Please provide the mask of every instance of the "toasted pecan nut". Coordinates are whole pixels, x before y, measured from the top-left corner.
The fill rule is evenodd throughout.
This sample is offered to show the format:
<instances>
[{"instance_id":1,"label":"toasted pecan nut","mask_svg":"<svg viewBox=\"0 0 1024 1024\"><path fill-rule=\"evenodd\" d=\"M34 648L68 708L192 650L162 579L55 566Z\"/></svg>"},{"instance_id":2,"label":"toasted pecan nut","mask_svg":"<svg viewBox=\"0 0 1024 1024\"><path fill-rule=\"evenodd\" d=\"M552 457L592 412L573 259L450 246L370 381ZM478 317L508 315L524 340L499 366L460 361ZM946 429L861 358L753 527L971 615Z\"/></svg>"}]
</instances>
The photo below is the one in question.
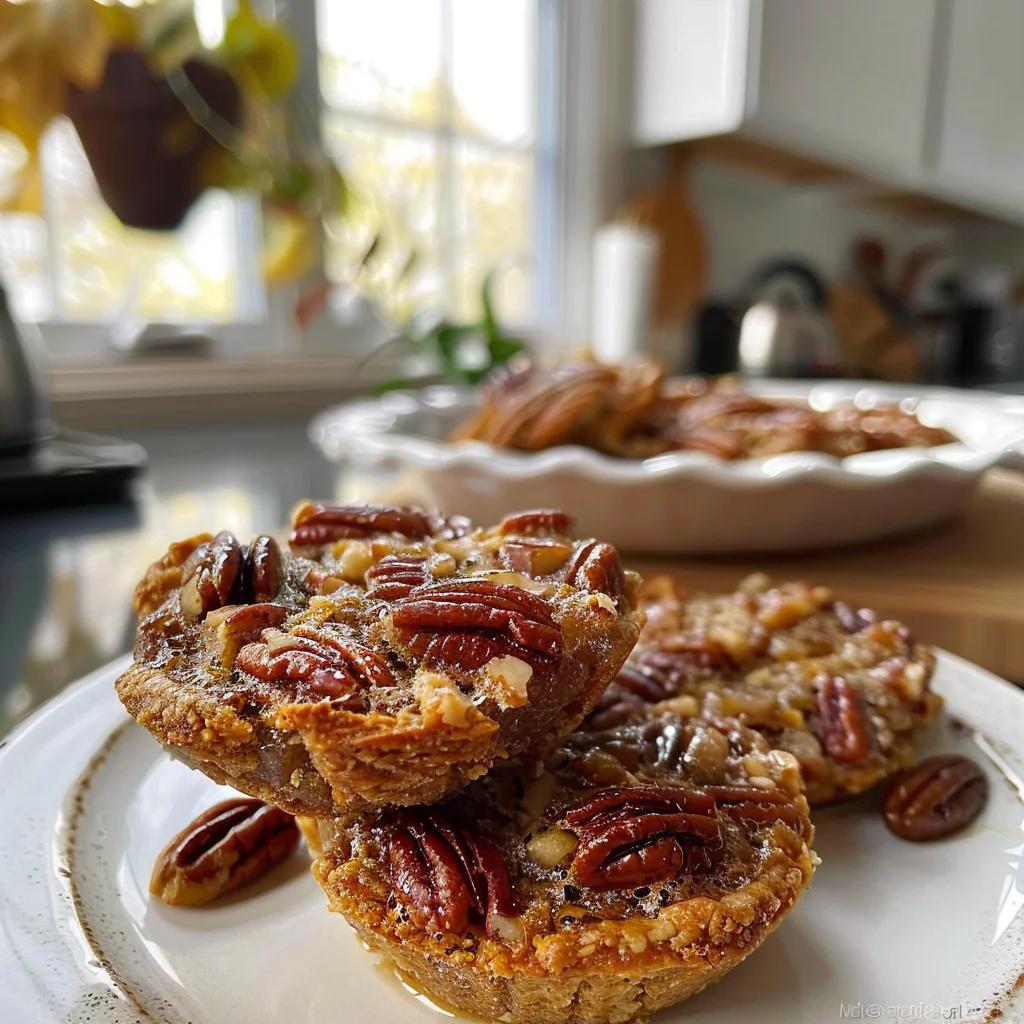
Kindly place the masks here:
<instances>
[{"instance_id":1,"label":"toasted pecan nut","mask_svg":"<svg viewBox=\"0 0 1024 1024\"><path fill-rule=\"evenodd\" d=\"M261 641L249 644L239 652L235 664L238 669L274 686L275 690L289 692L295 700L350 700L347 710L362 710L357 696L368 686L388 687L396 684L392 672L382 657L344 633L341 628L330 624L315 626L306 623L287 634L266 633Z\"/></svg>"},{"instance_id":2,"label":"toasted pecan nut","mask_svg":"<svg viewBox=\"0 0 1024 1024\"><path fill-rule=\"evenodd\" d=\"M498 526L499 533L504 536L512 534L531 536L543 536L548 534L565 535L572 531L574 523L573 517L559 510L549 509L536 509L518 513L505 517Z\"/></svg>"},{"instance_id":3,"label":"toasted pecan nut","mask_svg":"<svg viewBox=\"0 0 1024 1024\"><path fill-rule=\"evenodd\" d=\"M860 764L868 759L875 747L875 735L862 697L846 680L841 677L826 675L819 678L817 685L817 705L822 744L825 750L838 764Z\"/></svg>"},{"instance_id":4,"label":"toasted pecan nut","mask_svg":"<svg viewBox=\"0 0 1024 1024\"><path fill-rule=\"evenodd\" d=\"M508 934L510 921L516 917L516 902L507 868L498 849L468 826L454 824L440 809L418 808L394 813L384 818L378 828L389 872L397 895L416 925L429 931L461 932L468 926L472 913L483 918L488 934Z\"/></svg>"},{"instance_id":5,"label":"toasted pecan nut","mask_svg":"<svg viewBox=\"0 0 1024 1024\"><path fill-rule=\"evenodd\" d=\"M696 791L644 787L629 789L608 789L566 811L559 824L578 835L579 841L572 863L572 876L580 884L596 890L626 888L674 877L683 871L694 873L710 869L723 842L715 811L715 799Z\"/></svg>"},{"instance_id":6,"label":"toasted pecan nut","mask_svg":"<svg viewBox=\"0 0 1024 1024\"><path fill-rule=\"evenodd\" d=\"M989 790L988 779L980 767L968 758L955 754L940 754L925 759L894 777L886 790L883 807L885 821L890 830L902 838L912 841L930 841L946 837L966 827L980 815L987 801Z\"/></svg>"},{"instance_id":7,"label":"toasted pecan nut","mask_svg":"<svg viewBox=\"0 0 1024 1024\"><path fill-rule=\"evenodd\" d=\"M210 612L204 621L204 629L208 635L207 643L217 667L223 670L229 670L233 667L238 653L244 645L257 639L263 630L281 625L288 613L285 607L269 603L229 605Z\"/></svg>"},{"instance_id":8,"label":"toasted pecan nut","mask_svg":"<svg viewBox=\"0 0 1024 1024\"><path fill-rule=\"evenodd\" d=\"M617 550L610 544L597 541L590 541L579 549L566 570L565 580L569 585L592 592L603 593L617 601L628 596L625 575Z\"/></svg>"},{"instance_id":9,"label":"toasted pecan nut","mask_svg":"<svg viewBox=\"0 0 1024 1024\"><path fill-rule=\"evenodd\" d=\"M267 602L276 597L280 588L282 575L282 555L276 540L268 535L260 535L252 541L248 548L245 559L245 578L248 595L254 603Z\"/></svg>"},{"instance_id":10,"label":"toasted pecan nut","mask_svg":"<svg viewBox=\"0 0 1024 1024\"><path fill-rule=\"evenodd\" d=\"M518 587L482 579L465 578L422 586L394 603L391 613L392 622L403 641L414 654L430 663L468 671L479 668L493 658L512 657L524 661L535 669L555 665L563 656L562 632L554 622L549 606L540 598Z\"/></svg>"},{"instance_id":11,"label":"toasted pecan nut","mask_svg":"<svg viewBox=\"0 0 1024 1024\"><path fill-rule=\"evenodd\" d=\"M414 589L428 582L430 578L425 556L405 555L391 555L384 558L366 572L366 581L368 585L368 596L390 602L407 595Z\"/></svg>"},{"instance_id":12,"label":"toasted pecan nut","mask_svg":"<svg viewBox=\"0 0 1024 1024\"><path fill-rule=\"evenodd\" d=\"M396 533L412 539L422 539L433 533L434 525L423 510L385 505L369 505L365 504L341 505L319 502L307 502L295 512L290 543L293 548L317 547L343 539L363 538L382 533Z\"/></svg>"},{"instance_id":13,"label":"toasted pecan nut","mask_svg":"<svg viewBox=\"0 0 1024 1024\"><path fill-rule=\"evenodd\" d=\"M235 537L227 531L221 531L209 542L196 549L185 566L186 571L190 570L181 590L180 602L182 614L186 621L202 620L210 611L231 603L231 596L242 569L244 557L241 547Z\"/></svg>"},{"instance_id":14,"label":"toasted pecan nut","mask_svg":"<svg viewBox=\"0 0 1024 1024\"><path fill-rule=\"evenodd\" d=\"M254 882L290 856L298 845L300 833L292 816L257 800L240 798L221 802L200 815L172 840L157 857L150 883L150 891L170 906L199 906Z\"/></svg>"}]
</instances>

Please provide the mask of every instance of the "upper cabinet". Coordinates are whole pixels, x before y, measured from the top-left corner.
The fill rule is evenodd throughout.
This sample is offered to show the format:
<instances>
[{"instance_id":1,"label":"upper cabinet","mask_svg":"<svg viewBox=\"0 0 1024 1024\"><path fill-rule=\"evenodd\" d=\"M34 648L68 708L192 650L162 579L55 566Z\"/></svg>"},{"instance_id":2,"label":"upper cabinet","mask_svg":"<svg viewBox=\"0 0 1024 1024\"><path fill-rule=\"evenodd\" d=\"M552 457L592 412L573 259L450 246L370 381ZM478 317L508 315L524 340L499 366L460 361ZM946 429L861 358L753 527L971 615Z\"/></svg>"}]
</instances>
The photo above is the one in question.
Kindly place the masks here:
<instances>
[{"instance_id":1,"label":"upper cabinet","mask_svg":"<svg viewBox=\"0 0 1024 1024\"><path fill-rule=\"evenodd\" d=\"M1024 214L1024 0L635 0L634 141L639 145L654 145L734 132L836 164L905 190L928 193L1020 221Z\"/></svg>"},{"instance_id":2,"label":"upper cabinet","mask_svg":"<svg viewBox=\"0 0 1024 1024\"><path fill-rule=\"evenodd\" d=\"M772 0L756 5L760 12L759 64L750 68L758 83L749 112L750 132L838 162L900 178L918 174L923 166L935 7L934 0Z\"/></svg>"},{"instance_id":3,"label":"upper cabinet","mask_svg":"<svg viewBox=\"0 0 1024 1024\"><path fill-rule=\"evenodd\" d=\"M639 144L657 144L732 132L746 120L751 8L750 0L637 0L635 30L634 137Z\"/></svg>"},{"instance_id":4,"label":"upper cabinet","mask_svg":"<svg viewBox=\"0 0 1024 1024\"><path fill-rule=\"evenodd\" d=\"M664 143L737 130L823 157L899 175L915 174L922 165L936 0L768 0L636 0L635 140L641 144Z\"/></svg>"},{"instance_id":5,"label":"upper cabinet","mask_svg":"<svg viewBox=\"0 0 1024 1024\"><path fill-rule=\"evenodd\" d=\"M1024 2L1020 0L952 0L935 174L938 185L953 196L986 196L993 205L1024 211Z\"/></svg>"}]
</instances>

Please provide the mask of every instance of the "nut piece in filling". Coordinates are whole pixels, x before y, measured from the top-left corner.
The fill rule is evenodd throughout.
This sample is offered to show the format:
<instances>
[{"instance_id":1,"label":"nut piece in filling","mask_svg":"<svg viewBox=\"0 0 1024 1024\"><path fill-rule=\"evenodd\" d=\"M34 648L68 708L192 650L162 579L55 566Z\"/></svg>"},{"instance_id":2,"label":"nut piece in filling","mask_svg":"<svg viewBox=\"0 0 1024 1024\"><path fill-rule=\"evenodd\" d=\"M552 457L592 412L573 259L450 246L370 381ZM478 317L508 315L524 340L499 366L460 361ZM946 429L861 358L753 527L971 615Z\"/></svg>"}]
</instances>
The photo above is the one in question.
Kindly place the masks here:
<instances>
[{"instance_id":1,"label":"nut piece in filling","mask_svg":"<svg viewBox=\"0 0 1024 1024\"><path fill-rule=\"evenodd\" d=\"M464 519L413 508L305 503L296 511L289 552L265 535L245 546L229 533L204 534L175 545L149 570L135 593L141 620L133 664L116 684L126 708L179 758L214 779L297 814L327 816L372 806L421 804L439 800L510 756L538 754L581 723L640 635L635 601L639 578L623 569L615 548L594 539L572 539L570 517L551 509L513 514L493 529L477 529Z\"/></svg>"},{"instance_id":2,"label":"nut piece in filling","mask_svg":"<svg viewBox=\"0 0 1024 1024\"><path fill-rule=\"evenodd\" d=\"M621 672L605 692L584 727L598 730L661 710L714 719L734 716L765 735L772 746L794 754L803 772L808 800L814 804L865 791L912 763L915 733L935 715L942 701L928 689L935 657L898 622L881 620L868 609L855 610L834 599L827 589L799 582L774 585L764 576L750 576L733 594L689 596L671 576L655 576L642 584L639 601L648 618L640 640Z\"/></svg>"},{"instance_id":3,"label":"nut piece in filling","mask_svg":"<svg viewBox=\"0 0 1024 1024\"><path fill-rule=\"evenodd\" d=\"M598 732L576 732L538 763L500 767L440 804L322 821L314 871L333 908L343 914L370 947L387 953L430 997L480 1017L530 1023L632 1021L697 993L751 953L784 916L809 883L816 859L809 847L813 833L796 760L735 720L713 723L666 713ZM699 777L690 769L699 752Z\"/></svg>"}]
</instances>

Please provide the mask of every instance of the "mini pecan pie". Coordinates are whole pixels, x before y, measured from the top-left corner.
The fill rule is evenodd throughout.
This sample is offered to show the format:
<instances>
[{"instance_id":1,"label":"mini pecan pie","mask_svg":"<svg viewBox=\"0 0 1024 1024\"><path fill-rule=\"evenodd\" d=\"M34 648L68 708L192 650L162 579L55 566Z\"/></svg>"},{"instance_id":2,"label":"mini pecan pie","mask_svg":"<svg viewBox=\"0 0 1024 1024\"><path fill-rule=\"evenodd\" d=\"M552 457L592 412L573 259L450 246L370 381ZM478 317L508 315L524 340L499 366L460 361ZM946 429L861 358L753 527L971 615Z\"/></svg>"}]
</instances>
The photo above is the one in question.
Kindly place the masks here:
<instances>
[{"instance_id":1,"label":"mini pecan pie","mask_svg":"<svg viewBox=\"0 0 1024 1024\"><path fill-rule=\"evenodd\" d=\"M917 643L901 623L881 620L868 609L855 610L834 599L827 589L797 582L775 585L762 575L749 577L734 594L689 596L670 576L653 577L642 585L640 602L648 617L639 644L584 726L596 730L667 707L684 716L735 717L766 735L773 746L793 753L800 762L810 803L821 803L869 789L912 762L915 732L936 713L941 700L929 690L935 655Z\"/></svg>"},{"instance_id":2,"label":"mini pecan pie","mask_svg":"<svg viewBox=\"0 0 1024 1024\"><path fill-rule=\"evenodd\" d=\"M335 910L342 913L369 947L384 952L431 997L483 1018L527 1023L632 1021L697 993L747 956L779 922L808 884L816 859L809 849L812 832L796 759L770 748L764 737L734 721L714 723L665 714L597 733L579 732L563 741L542 763L499 768L436 806L369 812L351 819L320 821L314 871Z\"/></svg>"},{"instance_id":3,"label":"mini pecan pie","mask_svg":"<svg viewBox=\"0 0 1024 1024\"><path fill-rule=\"evenodd\" d=\"M543 749L579 724L624 660L639 634L635 574L624 572L615 549L598 541L570 539L570 517L555 511L524 512L487 531L419 509L305 504L296 513L288 554L267 536L242 546L230 533L202 535L172 546L137 587L136 606L142 617L132 666L116 683L126 708L179 758L221 782L295 813L326 815L368 806L431 802L482 774L498 759Z\"/></svg>"}]
</instances>

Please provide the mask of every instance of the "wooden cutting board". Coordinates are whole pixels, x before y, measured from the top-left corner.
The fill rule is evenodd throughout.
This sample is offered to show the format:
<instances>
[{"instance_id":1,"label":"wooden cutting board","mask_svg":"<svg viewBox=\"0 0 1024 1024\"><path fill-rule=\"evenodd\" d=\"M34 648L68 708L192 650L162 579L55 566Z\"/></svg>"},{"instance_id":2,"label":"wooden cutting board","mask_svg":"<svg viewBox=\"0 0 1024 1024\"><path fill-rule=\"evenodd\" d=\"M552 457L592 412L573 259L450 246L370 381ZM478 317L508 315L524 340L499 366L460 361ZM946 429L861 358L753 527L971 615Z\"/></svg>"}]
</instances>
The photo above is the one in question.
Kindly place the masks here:
<instances>
[{"instance_id":1,"label":"wooden cutting board","mask_svg":"<svg viewBox=\"0 0 1024 1024\"><path fill-rule=\"evenodd\" d=\"M747 572L764 571L777 578L804 578L828 586L847 603L875 608L881 615L901 619L922 640L954 652L1014 682L1024 684L1024 475L995 469L987 474L965 517L956 523L911 537L835 551L782 556L703 559L676 559L626 558L629 565L646 574L660 570L674 571L691 590L730 590Z\"/></svg>"}]
</instances>

